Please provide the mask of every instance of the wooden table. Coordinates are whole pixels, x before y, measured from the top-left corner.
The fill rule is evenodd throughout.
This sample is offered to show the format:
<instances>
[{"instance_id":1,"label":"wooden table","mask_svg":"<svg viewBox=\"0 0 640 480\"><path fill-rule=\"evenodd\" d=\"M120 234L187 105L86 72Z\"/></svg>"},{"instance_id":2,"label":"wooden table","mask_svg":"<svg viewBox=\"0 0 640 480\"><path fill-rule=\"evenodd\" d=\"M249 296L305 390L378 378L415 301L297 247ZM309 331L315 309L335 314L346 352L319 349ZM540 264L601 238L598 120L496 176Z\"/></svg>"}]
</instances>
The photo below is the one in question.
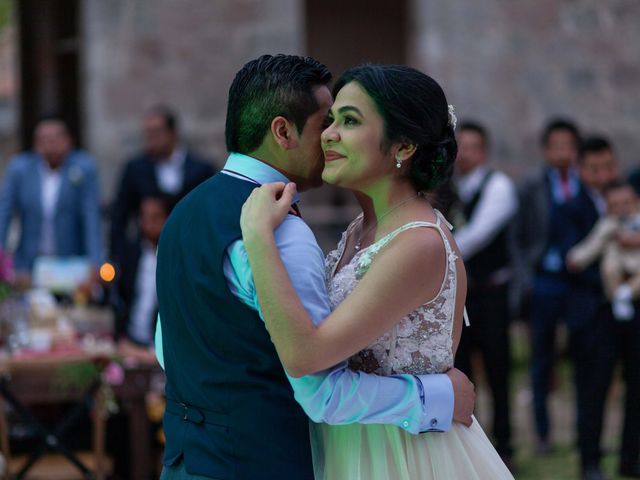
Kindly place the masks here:
<instances>
[{"instance_id":1,"label":"wooden table","mask_svg":"<svg viewBox=\"0 0 640 480\"><path fill-rule=\"evenodd\" d=\"M83 351L61 354L43 354L35 356L0 357L0 377L5 378L5 384L20 403L26 406L33 403L44 404L50 403L54 404L71 400L77 400L87 389L62 388L56 377L63 368L75 365L95 365L104 366L119 353L115 349L111 351L89 352ZM152 471L152 463L149 442L149 422L146 412L146 395L150 390L152 377L162 372L158 365L149 364L134 364L124 361L124 381L119 385L112 386L115 395L121 405L129 414L129 433L131 441L131 479L146 479ZM99 455L104 452L104 424L94 424L94 449ZM5 438L6 447L8 452L8 442Z\"/></svg>"}]
</instances>

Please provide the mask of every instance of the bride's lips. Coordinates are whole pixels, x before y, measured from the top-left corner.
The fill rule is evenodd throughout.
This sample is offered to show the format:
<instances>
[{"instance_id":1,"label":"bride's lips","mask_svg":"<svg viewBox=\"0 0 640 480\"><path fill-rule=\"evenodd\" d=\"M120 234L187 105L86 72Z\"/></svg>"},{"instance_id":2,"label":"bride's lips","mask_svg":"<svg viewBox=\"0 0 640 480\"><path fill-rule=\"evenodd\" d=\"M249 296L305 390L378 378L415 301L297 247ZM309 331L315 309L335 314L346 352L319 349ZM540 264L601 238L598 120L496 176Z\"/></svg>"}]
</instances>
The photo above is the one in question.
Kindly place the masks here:
<instances>
[{"instance_id":1,"label":"bride's lips","mask_svg":"<svg viewBox=\"0 0 640 480\"><path fill-rule=\"evenodd\" d=\"M327 162L333 161L338 159L345 158L345 156L337 152L330 150L328 150L324 152L325 160Z\"/></svg>"}]
</instances>

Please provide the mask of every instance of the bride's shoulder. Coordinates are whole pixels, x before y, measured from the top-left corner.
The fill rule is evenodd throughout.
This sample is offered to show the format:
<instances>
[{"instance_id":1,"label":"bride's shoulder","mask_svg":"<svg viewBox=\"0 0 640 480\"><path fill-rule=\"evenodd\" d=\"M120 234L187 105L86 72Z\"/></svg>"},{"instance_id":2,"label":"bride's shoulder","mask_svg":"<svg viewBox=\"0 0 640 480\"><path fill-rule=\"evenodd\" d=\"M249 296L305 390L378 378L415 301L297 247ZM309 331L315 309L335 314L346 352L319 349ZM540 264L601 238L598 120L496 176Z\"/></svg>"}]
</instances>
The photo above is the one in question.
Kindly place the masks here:
<instances>
[{"instance_id":1,"label":"bride's shoulder","mask_svg":"<svg viewBox=\"0 0 640 480\"><path fill-rule=\"evenodd\" d=\"M376 266L375 270L385 270L389 268L398 269L406 269L408 274L416 269L421 270L428 268L437 271L444 268L447 251L440 233L434 228L420 228L415 227L399 229L375 244L373 248L368 250L370 260L376 259L372 263L372 267Z\"/></svg>"},{"instance_id":2,"label":"bride's shoulder","mask_svg":"<svg viewBox=\"0 0 640 480\"><path fill-rule=\"evenodd\" d=\"M421 225L410 228L403 229L389 241L388 248L384 249L395 255L400 255L418 258L431 258L439 252L444 256L445 250L442 235L437 229L431 226L425 226Z\"/></svg>"}]
</instances>

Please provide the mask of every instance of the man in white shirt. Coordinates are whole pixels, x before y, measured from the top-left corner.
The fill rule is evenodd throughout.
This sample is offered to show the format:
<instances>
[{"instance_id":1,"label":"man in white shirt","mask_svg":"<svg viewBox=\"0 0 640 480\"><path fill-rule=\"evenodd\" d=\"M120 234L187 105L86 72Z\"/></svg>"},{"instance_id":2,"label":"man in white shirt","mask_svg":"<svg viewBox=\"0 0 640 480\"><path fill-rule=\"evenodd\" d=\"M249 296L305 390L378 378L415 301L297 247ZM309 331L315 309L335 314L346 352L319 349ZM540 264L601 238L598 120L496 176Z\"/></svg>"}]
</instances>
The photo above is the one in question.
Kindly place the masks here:
<instances>
[{"instance_id":1,"label":"man in white shirt","mask_svg":"<svg viewBox=\"0 0 640 480\"><path fill-rule=\"evenodd\" d=\"M470 354L475 349L479 350L483 357L486 375L493 395L493 433L498 451L508 465L512 454L511 439L509 389L509 377L510 361L508 328L510 319L508 283L512 274L510 253L509 224L519 208L515 186L507 175L488 166L488 155L489 139L486 129L478 123L464 122L458 128L457 136L458 148L456 187L460 202L456 223L455 239L464 259L468 277L467 308L471 322L470 327L464 330L456 358L456 366L471 376Z\"/></svg>"}]
</instances>

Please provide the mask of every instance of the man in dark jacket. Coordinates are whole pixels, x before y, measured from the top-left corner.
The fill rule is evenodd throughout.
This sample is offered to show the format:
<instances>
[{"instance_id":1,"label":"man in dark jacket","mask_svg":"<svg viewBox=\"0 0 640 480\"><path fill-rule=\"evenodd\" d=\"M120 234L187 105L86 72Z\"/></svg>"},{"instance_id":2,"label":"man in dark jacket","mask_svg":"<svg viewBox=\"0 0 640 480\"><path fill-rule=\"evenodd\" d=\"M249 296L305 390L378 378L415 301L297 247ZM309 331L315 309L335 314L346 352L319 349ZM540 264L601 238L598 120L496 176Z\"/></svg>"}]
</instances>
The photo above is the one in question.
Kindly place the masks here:
<instances>
[{"instance_id":1,"label":"man in dark jacket","mask_svg":"<svg viewBox=\"0 0 640 480\"><path fill-rule=\"evenodd\" d=\"M135 236L130 234L129 223L137 220L142 198L163 193L172 197L174 204L199 184L213 175L214 171L212 164L187 149L180 143L176 113L165 107L157 105L145 115L143 122L144 151L133 158L125 165L113 206L111 220L111 259L117 264L122 260L123 250L128 242L135 241Z\"/></svg>"},{"instance_id":2,"label":"man in dark jacket","mask_svg":"<svg viewBox=\"0 0 640 480\"><path fill-rule=\"evenodd\" d=\"M538 437L538 452L544 453L550 450L550 425L547 403L553 369L554 349L557 326L566 315L567 307L566 299L570 283L559 246L566 243L567 232L560 214L561 208L578 194L580 182L576 164L580 139L578 130L574 123L565 119L553 119L546 125L541 137L541 146L545 165L538 169L519 186L519 199L524 211L516 220L516 241L519 252L516 257L519 274L516 278L525 308L524 313L530 321L532 346L531 377L535 423Z\"/></svg>"}]
</instances>

